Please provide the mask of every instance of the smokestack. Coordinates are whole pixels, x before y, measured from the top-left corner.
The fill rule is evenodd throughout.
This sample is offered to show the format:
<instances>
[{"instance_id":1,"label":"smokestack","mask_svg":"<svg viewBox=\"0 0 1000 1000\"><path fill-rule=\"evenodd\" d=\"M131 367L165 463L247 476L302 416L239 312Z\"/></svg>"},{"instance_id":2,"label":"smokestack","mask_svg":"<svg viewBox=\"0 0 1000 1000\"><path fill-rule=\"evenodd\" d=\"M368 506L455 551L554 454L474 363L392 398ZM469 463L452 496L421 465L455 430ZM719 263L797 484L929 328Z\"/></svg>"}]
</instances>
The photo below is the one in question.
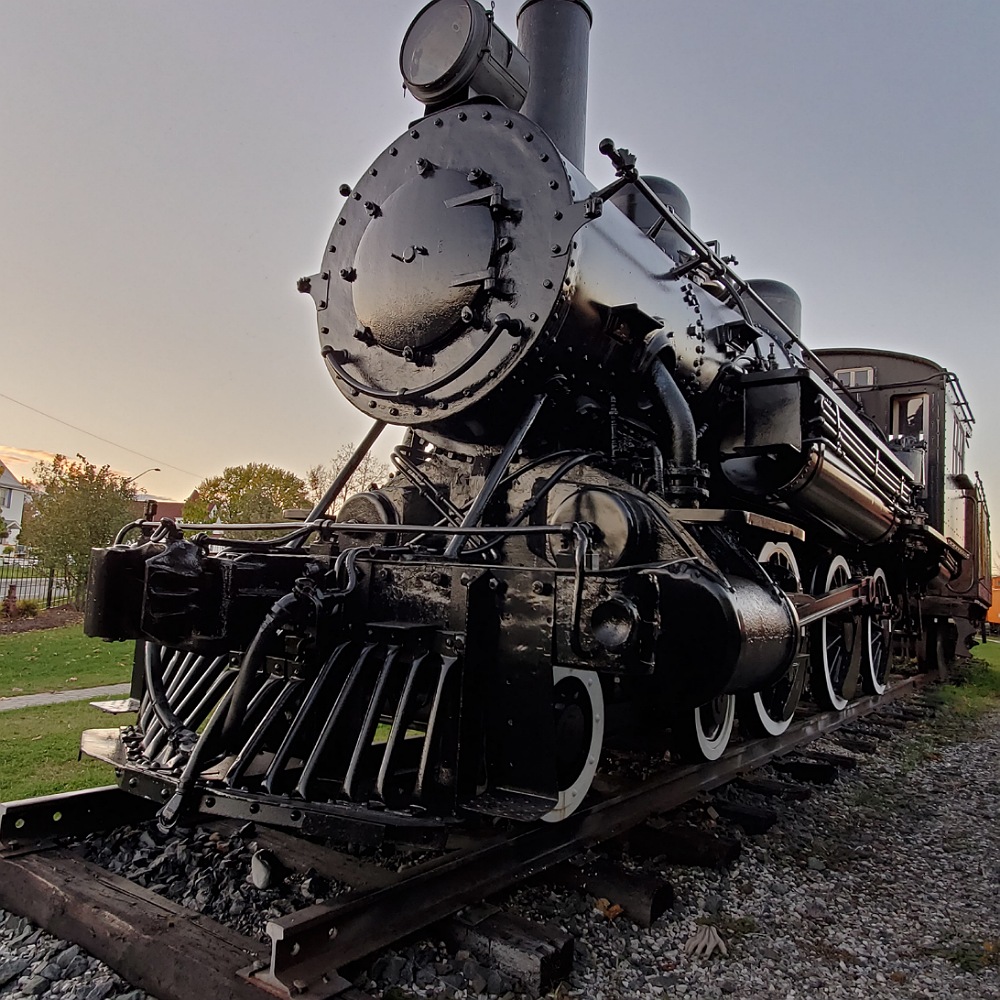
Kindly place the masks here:
<instances>
[{"instance_id":1,"label":"smokestack","mask_svg":"<svg viewBox=\"0 0 1000 1000\"><path fill-rule=\"evenodd\" d=\"M518 45L530 62L530 78L527 96L521 112L534 121L548 134L565 158L582 170L585 156L589 42L592 14L585 0L528 0L522 6L517 17Z\"/></svg>"}]
</instances>

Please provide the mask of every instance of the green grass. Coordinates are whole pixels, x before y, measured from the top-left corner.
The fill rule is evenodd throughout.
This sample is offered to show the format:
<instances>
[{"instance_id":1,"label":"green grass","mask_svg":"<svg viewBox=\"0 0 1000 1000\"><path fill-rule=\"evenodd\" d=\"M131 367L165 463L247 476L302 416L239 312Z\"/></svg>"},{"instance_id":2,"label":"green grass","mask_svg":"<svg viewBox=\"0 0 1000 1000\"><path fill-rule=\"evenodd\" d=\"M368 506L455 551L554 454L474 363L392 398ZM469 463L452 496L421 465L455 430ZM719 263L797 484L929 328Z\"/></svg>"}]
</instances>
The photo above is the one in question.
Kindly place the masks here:
<instances>
[{"instance_id":1,"label":"green grass","mask_svg":"<svg viewBox=\"0 0 1000 1000\"><path fill-rule=\"evenodd\" d=\"M985 661L996 669L1000 670L1000 642L988 642L976 646L973 651L976 657Z\"/></svg>"},{"instance_id":2,"label":"green grass","mask_svg":"<svg viewBox=\"0 0 1000 1000\"><path fill-rule=\"evenodd\" d=\"M126 682L130 679L133 648L133 643L108 643L84 636L80 624L56 628L0 635L0 697L51 691L72 690Z\"/></svg>"},{"instance_id":3,"label":"green grass","mask_svg":"<svg viewBox=\"0 0 1000 1000\"><path fill-rule=\"evenodd\" d=\"M963 669L955 683L937 689L936 698L941 705L956 715L966 718L975 718L987 712L1000 709L1000 643L987 643L976 646L973 652L975 658Z\"/></svg>"},{"instance_id":4,"label":"green grass","mask_svg":"<svg viewBox=\"0 0 1000 1000\"><path fill-rule=\"evenodd\" d=\"M82 761L77 760L81 731L90 728L107 728L114 725L108 716L83 701L0 712L0 802L99 786L114 783L114 771L110 765L86 758Z\"/></svg>"}]
</instances>

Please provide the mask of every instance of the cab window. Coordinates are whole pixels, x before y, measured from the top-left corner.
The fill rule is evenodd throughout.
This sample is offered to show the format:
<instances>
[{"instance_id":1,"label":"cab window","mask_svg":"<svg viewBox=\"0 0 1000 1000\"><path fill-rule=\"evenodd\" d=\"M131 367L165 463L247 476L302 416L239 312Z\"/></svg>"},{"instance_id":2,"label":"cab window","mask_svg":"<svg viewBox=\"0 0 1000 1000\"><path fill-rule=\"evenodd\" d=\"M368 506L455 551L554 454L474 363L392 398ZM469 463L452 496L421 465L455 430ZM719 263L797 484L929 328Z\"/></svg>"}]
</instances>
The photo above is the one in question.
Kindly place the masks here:
<instances>
[{"instance_id":1,"label":"cab window","mask_svg":"<svg viewBox=\"0 0 1000 1000\"><path fill-rule=\"evenodd\" d=\"M929 395L924 393L894 397L892 403L892 423L891 434L919 438L926 438L928 430Z\"/></svg>"}]
</instances>

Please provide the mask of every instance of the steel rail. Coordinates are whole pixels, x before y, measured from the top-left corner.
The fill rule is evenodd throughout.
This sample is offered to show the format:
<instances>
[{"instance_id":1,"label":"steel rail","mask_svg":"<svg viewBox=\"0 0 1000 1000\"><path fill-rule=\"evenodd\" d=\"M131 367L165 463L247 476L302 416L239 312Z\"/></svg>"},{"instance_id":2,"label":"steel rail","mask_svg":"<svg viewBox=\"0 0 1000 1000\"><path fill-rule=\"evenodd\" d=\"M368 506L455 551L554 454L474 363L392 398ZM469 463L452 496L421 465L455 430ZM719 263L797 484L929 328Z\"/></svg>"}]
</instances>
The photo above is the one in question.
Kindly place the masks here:
<instances>
[{"instance_id":1,"label":"steel rail","mask_svg":"<svg viewBox=\"0 0 1000 1000\"><path fill-rule=\"evenodd\" d=\"M338 904L311 906L266 924L271 941L269 961L233 934L218 954L212 976L221 997L271 994L317 1000L335 995L347 984L337 971L478 901L557 864L598 843L621 835L653 815L676 808L701 792L709 791L909 694L936 678L924 674L893 681L883 696L860 698L841 712L824 712L793 723L783 735L732 746L719 761L707 764L670 766L642 781L621 781L603 798L559 823L533 825L514 835L499 835L456 851L392 882L350 895ZM113 787L0 804L0 907L19 913L62 937L78 941L137 985L150 984L150 970L163 963L165 934L173 933L174 905L117 877L100 875L100 905L113 931L125 912L144 929L124 944L120 933L95 932L94 866L63 850L52 850L52 837L72 837L121 822L118 804L132 805L131 820L150 815L154 806ZM217 943L230 933L207 918L192 915ZM253 994L243 994L233 981L240 953L253 961L238 971ZM156 991L162 1000L185 997L190 978L182 985ZM160 914L156 919L141 915L144 910ZM208 951L195 962L212 961ZM190 920L183 931L191 939Z\"/></svg>"}]
</instances>

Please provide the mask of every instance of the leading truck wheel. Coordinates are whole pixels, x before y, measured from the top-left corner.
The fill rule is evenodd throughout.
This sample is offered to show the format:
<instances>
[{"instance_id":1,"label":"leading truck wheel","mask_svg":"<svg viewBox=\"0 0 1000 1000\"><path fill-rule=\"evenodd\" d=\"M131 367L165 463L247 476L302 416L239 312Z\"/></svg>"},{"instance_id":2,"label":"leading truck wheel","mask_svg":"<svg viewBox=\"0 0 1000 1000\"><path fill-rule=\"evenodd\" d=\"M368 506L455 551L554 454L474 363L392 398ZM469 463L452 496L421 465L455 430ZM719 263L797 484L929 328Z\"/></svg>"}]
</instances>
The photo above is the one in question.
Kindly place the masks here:
<instances>
[{"instance_id":1,"label":"leading truck wheel","mask_svg":"<svg viewBox=\"0 0 1000 1000\"><path fill-rule=\"evenodd\" d=\"M849 673L854 643L857 639L854 616L849 610L827 616L812 626L811 647L811 686L814 699L824 709L842 711L850 701L842 692ZM828 593L846 585L852 576L846 560L838 554L825 566L817 569L813 591L818 595Z\"/></svg>"},{"instance_id":2,"label":"leading truck wheel","mask_svg":"<svg viewBox=\"0 0 1000 1000\"><path fill-rule=\"evenodd\" d=\"M671 727L671 747L683 760L693 762L708 762L718 760L726 750L734 728L736 701L735 695L723 694L696 709L681 713Z\"/></svg>"},{"instance_id":3,"label":"leading truck wheel","mask_svg":"<svg viewBox=\"0 0 1000 1000\"><path fill-rule=\"evenodd\" d=\"M603 693L598 675L593 672L557 666L553 668L553 710L555 718L558 794L556 806L540 818L547 822L559 822L574 812L584 800L596 773L603 743L604 723L604 708Z\"/></svg>"},{"instance_id":4,"label":"leading truck wheel","mask_svg":"<svg viewBox=\"0 0 1000 1000\"><path fill-rule=\"evenodd\" d=\"M805 663L797 654L787 672L774 683L759 691L737 696L736 706L742 734L755 737L778 736L786 731L791 722L805 682ZM797 562L789 544L782 542L767 542L757 559L775 583L787 592L801 592L801 578Z\"/></svg>"}]
</instances>

